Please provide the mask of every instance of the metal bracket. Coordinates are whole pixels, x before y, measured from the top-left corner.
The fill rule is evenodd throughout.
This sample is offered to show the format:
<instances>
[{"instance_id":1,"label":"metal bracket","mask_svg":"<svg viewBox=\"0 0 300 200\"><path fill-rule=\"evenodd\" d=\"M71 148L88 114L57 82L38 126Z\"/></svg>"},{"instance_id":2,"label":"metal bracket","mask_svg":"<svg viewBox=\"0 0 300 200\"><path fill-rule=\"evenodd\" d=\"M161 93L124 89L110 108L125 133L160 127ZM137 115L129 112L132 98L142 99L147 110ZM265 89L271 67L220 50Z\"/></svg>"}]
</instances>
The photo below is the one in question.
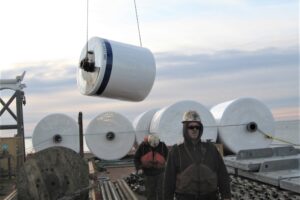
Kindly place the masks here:
<instances>
[{"instance_id":1,"label":"metal bracket","mask_svg":"<svg viewBox=\"0 0 300 200\"><path fill-rule=\"evenodd\" d=\"M236 160L255 159L260 158L264 158L280 156L286 156L297 155L298 153L298 151L292 146L282 146L284 147L267 148L255 149L243 150L239 151L237 155Z\"/></svg>"},{"instance_id":2,"label":"metal bracket","mask_svg":"<svg viewBox=\"0 0 300 200\"><path fill-rule=\"evenodd\" d=\"M263 162L260 166L259 172L269 172L282 170L286 170L299 169L299 166L300 158L296 158L292 159L278 160L267 161Z\"/></svg>"},{"instance_id":3,"label":"metal bracket","mask_svg":"<svg viewBox=\"0 0 300 200\"><path fill-rule=\"evenodd\" d=\"M24 78L24 77L26 73L26 71L24 71L20 76L16 76L16 78L14 79L0 79L0 90L5 89L18 90L23 90L26 86L25 84L21 83Z\"/></svg>"}]
</instances>

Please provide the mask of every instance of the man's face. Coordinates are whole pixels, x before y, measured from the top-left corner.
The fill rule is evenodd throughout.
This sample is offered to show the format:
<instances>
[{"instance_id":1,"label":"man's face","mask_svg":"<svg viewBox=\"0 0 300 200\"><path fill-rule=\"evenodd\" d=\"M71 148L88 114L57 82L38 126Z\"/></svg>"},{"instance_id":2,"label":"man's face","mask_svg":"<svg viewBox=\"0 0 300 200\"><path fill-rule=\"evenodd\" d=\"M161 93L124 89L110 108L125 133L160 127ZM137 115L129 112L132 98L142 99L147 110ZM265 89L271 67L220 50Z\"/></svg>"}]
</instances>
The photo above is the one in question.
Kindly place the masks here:
<instances>
[{"instance_id":1,"label":"man's face","mask_svg":"<svg viewBox=\"0 0 300 200\"><path fill-rule=\"evenodd\" d=\"M192 140L196 140L199 136L199 131L200 127L199 123L195 122L190 122L187 127L188 135Z\"/></svg>"}]
</instances>

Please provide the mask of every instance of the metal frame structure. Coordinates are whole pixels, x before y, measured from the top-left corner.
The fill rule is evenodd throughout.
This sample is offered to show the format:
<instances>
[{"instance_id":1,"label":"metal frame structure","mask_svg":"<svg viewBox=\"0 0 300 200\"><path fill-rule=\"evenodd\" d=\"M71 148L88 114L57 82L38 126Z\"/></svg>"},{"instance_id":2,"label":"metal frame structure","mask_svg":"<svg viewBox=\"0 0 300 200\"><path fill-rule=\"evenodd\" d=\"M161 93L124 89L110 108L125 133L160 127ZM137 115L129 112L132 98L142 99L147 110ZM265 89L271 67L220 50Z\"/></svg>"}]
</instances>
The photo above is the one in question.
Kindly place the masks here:
<instances>
[{"instance_id":1,"label":"metal frame structure","mask_svg":"<svg viewBox=\"0 0 300 200\"><path fill-rule=\"evenodd\" d=\"M239 151L237 155L233 156L228 156L224 157L224 161L229 173L272 185L277 187L291 191L300 194L300 150L293 147L295 146L284 146L269 148L253 149L243 150Z\"/></svg>"},{"instance_id":2,"label":"metal frame structure","mask_svg":"<svg viewBox=\"0 0 300 200\"><path fill-rule=\"evenodd\" d=\"M17 133L15 137L20 137L21 139L21 144L18 145L17 154L17 170L24 163L25 159L25 149L24 130L23 109L23 104L24 106L26 102L25 100L25 96L23 90L26 86L26 85L21 83L25 75L25 71L21 76L18 76L14 79L1 79L0 82L0 90L8 89L12 90L16 91L15 92L7 102L4 102L2 98L0 96L0 102L3 107L1 108L0 113L0 117L7 111L12 117L16 122L16 124L11 125L5 125L1 124L0 126L0 130L4 130L15 129L17 130ZM14 100L16 100L16 113L13 112L9 107Z\"/></svg>"}]
</instances>

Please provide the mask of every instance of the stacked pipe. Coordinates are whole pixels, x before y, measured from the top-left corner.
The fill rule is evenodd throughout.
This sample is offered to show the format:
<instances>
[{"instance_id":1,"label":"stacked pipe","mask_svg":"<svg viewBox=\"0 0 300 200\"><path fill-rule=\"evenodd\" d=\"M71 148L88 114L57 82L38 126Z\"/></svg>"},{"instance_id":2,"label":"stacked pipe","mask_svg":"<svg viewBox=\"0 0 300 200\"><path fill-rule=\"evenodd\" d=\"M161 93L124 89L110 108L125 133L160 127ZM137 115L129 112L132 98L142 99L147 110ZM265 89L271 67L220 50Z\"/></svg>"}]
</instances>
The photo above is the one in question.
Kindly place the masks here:
<instances>
[{"instance_id":1,"label":"stacked pipe","mask_svg":"<svg viewBox=\"0 0 300 200\"><path fill-rule=\"evenodd\" d=\"M137 198L125 181L123 179L119 179L114 182L114 183L108 180L109 181L106 181L100 182L101 194L103 200L137 200Z\"/></svg>"}]
</instances>

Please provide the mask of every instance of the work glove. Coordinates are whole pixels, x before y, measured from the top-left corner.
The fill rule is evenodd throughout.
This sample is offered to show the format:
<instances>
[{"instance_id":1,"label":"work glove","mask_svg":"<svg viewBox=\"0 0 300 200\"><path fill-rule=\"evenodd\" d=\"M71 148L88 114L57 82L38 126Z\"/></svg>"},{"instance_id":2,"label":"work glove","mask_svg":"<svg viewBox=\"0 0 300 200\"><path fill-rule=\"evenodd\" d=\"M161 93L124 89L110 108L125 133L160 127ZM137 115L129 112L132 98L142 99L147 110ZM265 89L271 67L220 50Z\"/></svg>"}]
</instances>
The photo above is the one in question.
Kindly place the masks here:
<instances>
[{"instance_id":1,"label":"work glove","mask_svg":"<svg viewBox=\"0 0 300 200\"><path fill-rule=\"evenodd\" d=\"M139 173L139 169L137 169L135 173L135 175L138 175Z\"/></svg>"}]
</instances>

